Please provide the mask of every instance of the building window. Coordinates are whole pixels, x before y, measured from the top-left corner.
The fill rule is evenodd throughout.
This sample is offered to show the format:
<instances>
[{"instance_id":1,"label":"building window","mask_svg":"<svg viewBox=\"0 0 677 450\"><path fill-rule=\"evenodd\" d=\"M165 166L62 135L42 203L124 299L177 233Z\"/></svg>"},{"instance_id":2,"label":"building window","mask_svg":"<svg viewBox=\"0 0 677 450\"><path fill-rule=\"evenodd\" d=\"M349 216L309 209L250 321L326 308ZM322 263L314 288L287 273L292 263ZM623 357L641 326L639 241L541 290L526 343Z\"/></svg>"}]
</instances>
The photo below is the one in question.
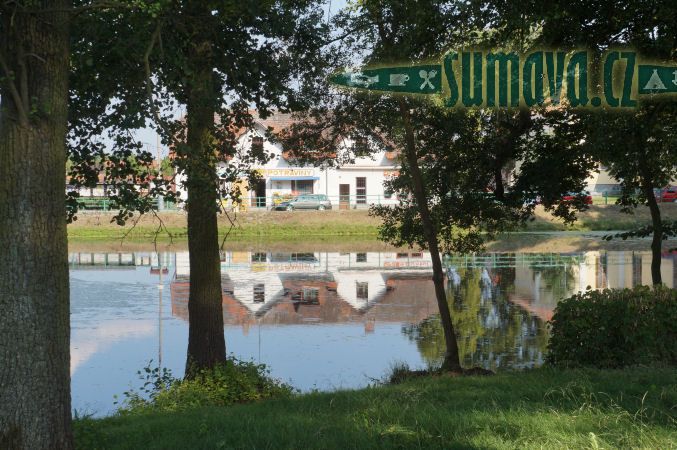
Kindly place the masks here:
<instances>
[{"instance_id":1,"label":"building window","mask_svg":"<svg viewBox=\"0 0 677 450\"><path fill-rule=\"evenodd\" d=\"M362 299L367 300L368 298L368 282L356 282L356 296L358 299Z\"/></svg>"},{"instance_id":2,"label":"building window","mask_svg":"<svg viewBox=\"0 0 677 450\"><path fill-rule=\"evenodd\" d=\"M317 262L317 258L315 257L314 253L291 253L290 257L290 261L291 261L300 262L298 261L307 262Z\"/></svg>"},{"instance_id":3,"label":"building window","mask_svg":"<svg viewBox=\"0 0 677 450\"><path fill-rule=\"evenodd\" d=\"M313 194L313 180L291 180L291 188L293 192L298 192L298 195Z\"/></svg>"},{"instance_id":4,"label":"building window","mask_svg":"<svg viewBox=\"0 0 677 450\"><path fill-rule=\"evenodd\" d=\"M356 256L356 262L361 263L367 262L367 254L365 253L357 253Z\"/></svg>"},{"instance_id":5,"label":"building window","mask_svg":"<svg viewBox=\"0 0 677 450\"><path fill-rule=\"evenodd\" d=\"M263 137L259 136L256 136L252 137L252 150L257 151L262 151L263 149Z\"/></svg>"},{"instance_id":6,"label":"building window","mask_svg":"<svg viewBox=\"0 0 677 450\"><path fill-rule=\"evenodd\" d=\"M310 288L304 287L302 293L303 293L303 297L302 302L305 303L315 304L319 304L319 289L317 288Z\"/></svg>"},{"instance_id":7,"label":"building window","mask_svg":"<svg viewBox=\"0 0 677 450\"><path fill-rule=\"evenodd\" d=\"M356 203L361 204L366 204L366 177L356 177Z\"/></svg>"},{"instance_id":8,"label":"building window","mask_svg":"<svg viewBox=\"0 0 677 450\"><path fill-rule=\"evenodd\" d=\"M356 135L352 137L353 141L353 147L352 149L355 157L364 157L369 156L369 151L368 140L365 136Z\"/></svg>"},{"instance_id":9,"label":"building window","mask_svg":"<svg viewBox=\"0 0 677 450\"><path fill-rule=\"evenodd\" d=\"M253 253L252 256L252 262L266 262L266 253Z\"/></svg>"},{"instance_id":10,"label":"building window","mask_svg":"<svg viewBox=\"0 0 677 450\"><path fill-rule=\"evenodd\" d=\"M232 282L228 281L229 282L225 282L222 284L223 292L224 294L229 295L233 295L234 293L234 288Z\"/></svg>"},{"instance_id":11,"label":"building window","mask_svg":"<svg viewBox=\"0 0 677 450\"><path fill-rule=\"evenodd\" d=\"M265 301L265 288L264 284L255 284L253 288L253 301L256 303L261 303Z\"/></svg>"}]
</instances>

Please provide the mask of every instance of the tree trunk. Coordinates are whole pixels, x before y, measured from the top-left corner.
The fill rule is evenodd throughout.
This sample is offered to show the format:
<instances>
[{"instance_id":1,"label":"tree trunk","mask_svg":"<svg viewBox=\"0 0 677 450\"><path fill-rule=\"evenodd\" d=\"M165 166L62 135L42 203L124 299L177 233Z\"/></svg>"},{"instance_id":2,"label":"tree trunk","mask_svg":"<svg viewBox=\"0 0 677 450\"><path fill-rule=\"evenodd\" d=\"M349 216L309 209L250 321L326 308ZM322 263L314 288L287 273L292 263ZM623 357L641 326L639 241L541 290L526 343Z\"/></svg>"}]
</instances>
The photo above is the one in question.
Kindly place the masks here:
<instances>
[{"instance_id":1,"label":"tree trunk","mask_svg":"<svg viewBox=\"0 0 677 450\"><path fill-rule=\"evenodd\" d=\"M193 77L187 103L187 134L188 154L187 177L188 199L187 216L190 275L189 300L189 337L186 366L186 377L190 376L193 371L211 367L226 360L226 353L223 322L220 263L217 221L217 199L214 149L212 142L215 111L214 100L218 95L215 90L211 65L203 63L209 58L210 43L200 43L191 52L193 67Z\"/></svg>"},{"instance_id":2,"label":"tree trunk","mask_svg":"<svg viewBox=\"0 0 677 450\"><path fill-rule=\"evenodd\" d=\"M505 193L502 175L502 164L497 166L494 170L495 187L494 194L496 199L500 201L504 201L505 197Z\"/></svg>"},{"instance_id":3,"label":"tree trunk","mask_svg":"<svg viewBox=\"0 0 677 450\"><path fill-rule=\"evenodd\" d=\"M647 203L651 214L653 229L653 234L651 247L652 253L651 272L653 285L662 285L661 266L662 234L662 223L660 209L654 195L652 177L644 161L640 159L639 164L641 179L643 193L647 198Z\"/></svg>"},{"instance_id":4,"label":"tree trunk","mask_svg":"<svg viewBox=\"0 0 677 450\"><path fill-rule=\"evenodd\" d=\"M421 216L424 234L429 248L433 267L433 281L445 339L446 351L442 369L452 371L461 371L457 342L451 318L444 285L444 275L441 263L437 235L430 216L425 189L418 163L416 152L416 145L412 127L411 127L408 108L403 99L399 97L398 101L406 135L406 156L413 179L413 189L419 212Z\"/></svg>"},{"instance_id":5,"label":"tree trunk","mask_svg":"<svg viewBox=\"0 0 677 450\"><path fill-rule=\"evenodd\" d=\"M25 14L6 9L0 13L0 93L2 100L0 119L0 448L35 449L72 449L73 445L71 425L69 295L65 198L65 179L69 44L67 15L63 13ZM44 1L39 6L51 9L66 9L70 4L66 1ZM6 72L14 72L14 77L6 77Z\"/></svg>"}]
</instances>

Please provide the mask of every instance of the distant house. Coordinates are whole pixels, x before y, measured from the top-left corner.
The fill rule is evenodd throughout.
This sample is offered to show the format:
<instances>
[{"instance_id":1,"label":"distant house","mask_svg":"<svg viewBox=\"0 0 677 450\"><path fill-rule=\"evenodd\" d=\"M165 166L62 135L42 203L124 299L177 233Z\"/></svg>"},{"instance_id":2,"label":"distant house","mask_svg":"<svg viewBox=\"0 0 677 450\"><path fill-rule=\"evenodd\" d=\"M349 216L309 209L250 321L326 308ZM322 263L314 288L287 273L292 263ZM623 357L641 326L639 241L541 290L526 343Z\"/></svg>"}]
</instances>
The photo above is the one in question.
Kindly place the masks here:
<instances>
[{"instance_id":1,"label":"distant house","mask_svg":"<svg viewBox=\"0 0 677 450\"><path fill-rule=\"evenodd\" d=\"M270 207L286 198L296 195L311 194L324 194L328 196L334 208L357 208L366 207L371 204L397 204L396 196L384 189L383 182L388 178L398 174L397 156L394 152L384 151L371 152L368 156L359 156L359 142L349 135L343 138L339 148L351 162L334 168L323 167L310 164L300 165L292 155L283 151L282 144L268 140L265 134L269 126L276 134L293 123L291 114L276 113L265 119L255 118L253 128L241 131L237 139L237 152L242 155L247 154L256 145L274 156L268 163L252 169L259 171L262 179L256 186L248 186L244 183L240 184L247 207ZM178 174L176 178L177 188L184 200L188 197L183 184L185 180L184 174Z\"/></svg>"},{"instance_id":2,"label":"distant house","mask_svg":"<svg viewBox=\"0 0 677 450\"><path fill-rule=\"evenodd\" d=\"M115 189L114 185L110 180L106 180L104 170L106 169L101 165L96 165L91 168L97 172L97 182L95 186L91 187L78 187L74 185L68 172L66 174L66 192L78 192L81 198L105 198L115 193ZM153 171L157 166L156 161L153 161L149 167L149 171ZM155 176L151 175L147 175L149 180L153 180ZM135 185L136 189L141 189L141 185ZM166 175L162 175L164 179L169 179ZM171 186L174 191L176 186Z\"/></svg>"},{"instance_id":3,"label":"distant house","mask_svg":"<svg viewBox=\"0 0 677 450\"><path fill-rule=\"evenodd\" d=\"M399 174L398 151L366 151L362 157L360 149L370 145L368 140L348 135L342 138L339 148L338 160L351 160L334 168L307 163L303 165L296 160L293 155L283 150L281 143L273 142L265 136L270 127L275 134L292 125L292 114L274 113L266 119L258 118L254 112L254 125L249 129L240 130L236 146L238 154L243 155L248 154L255 145L274 156L268 163L252 168L258 171L262 179L256 186L249 186L244 179L237 184L244 196L241 206L250 207L270 208L281 201L295 195L314 194L324 194L328 196L334 208L365 208L372 204L398 204L397 195L387 190L383 184L385 180ZM586 180L587 190L594 194L612 193L620 190L619 181L610 176L605 166L599 165L598 170ZM187 193L184 186L185 175L177 174L175 181L177 190L183 200L187 199ZM504 171L504 180L510 183L513 169ZM234 156L233 162L237 161L238 156Z\"/></svg>"}]
</instances>

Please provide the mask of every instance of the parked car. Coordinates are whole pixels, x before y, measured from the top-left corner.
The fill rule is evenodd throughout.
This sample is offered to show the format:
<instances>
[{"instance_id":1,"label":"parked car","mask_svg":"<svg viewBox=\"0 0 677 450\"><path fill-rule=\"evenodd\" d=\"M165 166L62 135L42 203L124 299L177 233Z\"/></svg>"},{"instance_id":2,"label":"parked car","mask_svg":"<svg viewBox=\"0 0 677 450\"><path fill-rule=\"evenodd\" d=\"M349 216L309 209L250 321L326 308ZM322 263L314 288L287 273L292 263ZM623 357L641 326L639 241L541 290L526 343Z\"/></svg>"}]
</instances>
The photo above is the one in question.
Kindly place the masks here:
<instances>
[{"instance_id":1,"label":"parked car","mask_svg":"<svg viewBox=\"0 0 677 450\"><path fill-rule=\"evenodd\" d=\"M570 192L563 196L562 197L561 202L564 203L571 203L577 197L584 197L588 205L592 205L593 204L592 197L587 191L585 191L578 193Z\"/></svg>"},{"instance_id":2,"label":"parked car","mask_svg":"<svg viewBox=\"0 0 677 450\"><path fill-rule=\"evenodd\" d=\"M677 187L667 187L667 188L655 190L654 192L655 196L657 202L677 202Z\"/></svg>"},{"instance_id":3,"label":"parked car","mask_svg":"<svg viewBox=\"0 0 677 450\"><path fill-rule=\"evenodd\" d=\"M293 198L275 205L274 210L281 211L288 211L306 209L314 209L319 210L332 209L332 205L331 202L325 194L307 194L293 197Z\"/></svg>"}]
</instances>

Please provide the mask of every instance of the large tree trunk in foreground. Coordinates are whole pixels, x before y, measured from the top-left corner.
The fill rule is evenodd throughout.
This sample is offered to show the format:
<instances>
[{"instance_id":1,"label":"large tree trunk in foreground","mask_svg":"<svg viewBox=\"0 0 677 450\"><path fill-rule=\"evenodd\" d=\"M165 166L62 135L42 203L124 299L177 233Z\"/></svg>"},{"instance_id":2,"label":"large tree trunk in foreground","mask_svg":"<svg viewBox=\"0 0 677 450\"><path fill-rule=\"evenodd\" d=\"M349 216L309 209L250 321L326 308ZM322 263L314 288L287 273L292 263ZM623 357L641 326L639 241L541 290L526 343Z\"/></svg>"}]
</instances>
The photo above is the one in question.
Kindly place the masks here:
<instances>
[{"instance_id":1,"label":"large tree trunk in foreground","mask_svg":"<svg viewBox=\"0 0 677 450\"><path fill-rule=\"evenodd\" d=\"M212 367L216 364L225 362L226 354L223 324L221 282L217 219L217 195L215 182L214 151L211 141L215 110L213 106L214 98L214 81L211 66L199 63L209 58L209 43L201 43L191 50L191 57L195 63L195 68L187 106L187 129L188 159L187 175L188 195L188 241L190 266L189 309L189 337L186 367L186 376L190 376L192 371Z\"/></svg>"},{"instance_id":2,"label":"large tree trunk in foreground","mask_svg":"<svg viewBox=\"0 0 677 450\"><path fill-rule=\"evenodd\" d=\"M68 64L69 52L67 16L63 13L26 14L10 6L0 14L0 81L2 103L0 115L0 448L37 449L50 448L73 449L71 425L69 295L65 198L65 180ZM39 5L47 9L66 9L70 4L66 1L47 1ZM13 77L6 77L6 72L15 72Z\"/></svg>"},{"instance_id":3,"label":"large tree trunk in foreground","mask_svg":"<svg viewBox=\"0 0 677 450\"><path fill-rule=\"evenodd\" d=\"M444 275L441 263L437 235L430 216L425 189L417 160L415 140L409 117L409 111L403 99L399 98L399 107L406 135L406 156L412 176L414 194L422 221L424 234L430 251L433 269L433 279L437 301L445 337L446 351L442 367L444 370L457 371L461 370L457 343L446 295L444 284Z\"/></svg>"}]
</instances>

